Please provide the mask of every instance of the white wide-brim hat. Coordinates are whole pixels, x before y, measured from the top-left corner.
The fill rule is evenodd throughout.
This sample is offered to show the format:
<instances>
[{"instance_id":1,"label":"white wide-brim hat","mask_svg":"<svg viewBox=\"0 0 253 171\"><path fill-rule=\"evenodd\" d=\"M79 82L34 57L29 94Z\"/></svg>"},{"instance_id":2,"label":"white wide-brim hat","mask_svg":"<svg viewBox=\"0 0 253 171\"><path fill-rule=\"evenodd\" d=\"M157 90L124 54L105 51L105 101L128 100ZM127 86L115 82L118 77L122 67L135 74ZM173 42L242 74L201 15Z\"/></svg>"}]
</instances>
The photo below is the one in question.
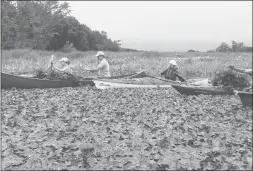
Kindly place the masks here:
<instances>
[{"instance_id":1,"label":"white wide-brim hat","mask_svg":"<svg viewBox=\"0 0 253 171\"><path fill-rule=\"evenodd\" d=\"M69 63L69 59L65 57L62 58L58 61L63 62Z\"/></svg>"},{"instance_id":2,"label":"white wide-brim hat","mask_svg":"<svg viewBox=\"0 0 253 171\"><path fill-rule=\"evenodd\" d=\"M104 52L100 51L99 50L95 56L97 57L100 56L104 56L105 58L105 56Z\"/></svg>"},{"instance_id":3,"label":"white wide-brim hat","mask_svg":"<svg viewBox=\"0 0 253 171\"><path fill-rule=\"evenodd\" d=\"M177 64L178 63L174 60L170 60L169 63L169 64L174 65L176 66Z\"/></svg>"}]
</instances>

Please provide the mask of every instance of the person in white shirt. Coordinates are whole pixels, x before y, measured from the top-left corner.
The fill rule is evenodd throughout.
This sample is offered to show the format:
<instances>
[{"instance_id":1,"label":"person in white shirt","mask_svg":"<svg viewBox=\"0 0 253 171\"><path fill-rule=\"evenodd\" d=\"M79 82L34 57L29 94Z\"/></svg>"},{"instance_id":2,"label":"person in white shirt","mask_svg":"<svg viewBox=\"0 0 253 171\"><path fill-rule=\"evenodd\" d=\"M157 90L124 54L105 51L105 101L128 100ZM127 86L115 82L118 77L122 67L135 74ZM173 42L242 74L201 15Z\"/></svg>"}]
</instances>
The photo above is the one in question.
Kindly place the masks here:
<instances>
[{"instance_id":1,"label":"person in white shirt","mask_svg":"<svg viewBox=\"0 0 253 171\"><path fill-rule=\"evenodd\" d=\"M85 70L92 72L98 72L98 77L111 77L110 68L108 61L105 59L105 55L104 52L100 51L94 56L96 56L99 62L99 66L98 64L97 68L93 69L89 69L85 68Z\"/></svg>"},{"instance_id":2,"label":"person in white shirt","mask_svg":"<svg viewBox=\"0 0 253 171\"><path fill-rule=\"evenodd\" d=\"M67 73L72 74L73 72L72 68L70 66L70 60L69 62L68 58L64 57L59 60L61 63L61 68L55 67L57 66L52 65L52 70L53 68L56 72L63 73Z\"/></svg>"}]
</instances>

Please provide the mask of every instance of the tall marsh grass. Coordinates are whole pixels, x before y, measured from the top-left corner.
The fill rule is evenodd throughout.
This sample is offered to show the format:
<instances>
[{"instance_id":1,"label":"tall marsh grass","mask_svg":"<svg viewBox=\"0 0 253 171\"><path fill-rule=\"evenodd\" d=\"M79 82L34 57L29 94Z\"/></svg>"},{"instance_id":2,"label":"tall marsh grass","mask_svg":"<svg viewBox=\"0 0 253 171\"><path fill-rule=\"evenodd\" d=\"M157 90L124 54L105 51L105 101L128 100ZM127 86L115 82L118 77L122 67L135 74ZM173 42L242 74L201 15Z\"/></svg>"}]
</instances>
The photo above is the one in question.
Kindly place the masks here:
<instances>
[{"instance_id":1,"label":"tall marsh grass","mask_svg":"<svg viewBox=\"0 0 253 171\"><path fill-rule=\"evenodd\" d=\"M135 70L142 69L146 70L149 75L156 76L160 75L160 72L164 70L168 66L169 60L173 59L177 61L180 69L180 71L185 78L200 77L211 77L215 73L225 69L230 65L243 68L252 68L252 53L218 53L214 52L210 53L199 52L193 53L188 52L184 53L170 52L106 52L107 58L111 66L111 71L113 75L119 75L128 73L131 70ZM27 49L17 49L15 50L3 50L1 58L2 66L2 72L14 74L33 74L37 70L47 70L48 68L51 55L55 55L55 66L59 65L59 59L63 57L69 58L75 74L84 77L93 75L92 74L84 70L85 67L90 68L97 66L97 61L95 56L96 52L92 51L86 52L74 51L69 53L49 51L42 51Z\"/></svg>"}]
</instances>

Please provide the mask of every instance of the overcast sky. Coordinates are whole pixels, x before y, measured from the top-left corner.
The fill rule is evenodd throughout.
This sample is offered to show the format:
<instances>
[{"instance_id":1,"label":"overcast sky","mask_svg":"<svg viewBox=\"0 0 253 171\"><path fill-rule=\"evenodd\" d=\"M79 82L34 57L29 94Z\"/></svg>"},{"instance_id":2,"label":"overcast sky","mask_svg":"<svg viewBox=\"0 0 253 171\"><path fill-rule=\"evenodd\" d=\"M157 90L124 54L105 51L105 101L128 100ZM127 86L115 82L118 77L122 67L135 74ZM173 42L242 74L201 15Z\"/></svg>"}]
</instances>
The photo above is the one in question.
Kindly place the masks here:
<instances>
[{"instance_id":1,"label":"overcast sky","mask_svg":"<svg viewBox=\"0 0 253 171\"><path fill-rule=\"evenodd\" d=\"M141 1L67 1L72 11L71 15L77 18L78 22L85 24L93 30L106 31L110 39L117 40L121 40L122 47L144 50L169 51L185 51L192 49L202 51L213 49L220 45L223 41L231 45L232 40L243 42L248 46L252 46L252 1L195 1Z\"/></svg>"}]
</instances>

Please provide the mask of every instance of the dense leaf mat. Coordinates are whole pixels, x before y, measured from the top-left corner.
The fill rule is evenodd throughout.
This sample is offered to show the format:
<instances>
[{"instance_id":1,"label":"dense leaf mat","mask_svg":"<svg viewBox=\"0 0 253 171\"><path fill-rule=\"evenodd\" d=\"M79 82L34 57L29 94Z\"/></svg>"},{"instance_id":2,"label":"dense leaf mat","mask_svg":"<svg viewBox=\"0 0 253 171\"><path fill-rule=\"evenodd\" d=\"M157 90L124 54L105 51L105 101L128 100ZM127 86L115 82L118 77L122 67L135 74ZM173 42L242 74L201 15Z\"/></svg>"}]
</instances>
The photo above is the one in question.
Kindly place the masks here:
<instances>
[{"instance_id":1,"label":"dense leaf mat","mask_svg":"<svg viewBox=\"0 0 253 171\"><path fill-rule=\"evenodd\" d=\"M185 169L194 169L198 170L209 169L252 169L252 109L242 107L239 97L235 96L182 96L172 89L136 89L100 90L83 87L77 88L19 90L15 89L2 90L2 104L1 108L2 130L2 169L18 170L31 169L29 170L41 169L45 170L52 169L84 170L89 169L162 169L166 170Z\"/></svg>"}]
</instances>

